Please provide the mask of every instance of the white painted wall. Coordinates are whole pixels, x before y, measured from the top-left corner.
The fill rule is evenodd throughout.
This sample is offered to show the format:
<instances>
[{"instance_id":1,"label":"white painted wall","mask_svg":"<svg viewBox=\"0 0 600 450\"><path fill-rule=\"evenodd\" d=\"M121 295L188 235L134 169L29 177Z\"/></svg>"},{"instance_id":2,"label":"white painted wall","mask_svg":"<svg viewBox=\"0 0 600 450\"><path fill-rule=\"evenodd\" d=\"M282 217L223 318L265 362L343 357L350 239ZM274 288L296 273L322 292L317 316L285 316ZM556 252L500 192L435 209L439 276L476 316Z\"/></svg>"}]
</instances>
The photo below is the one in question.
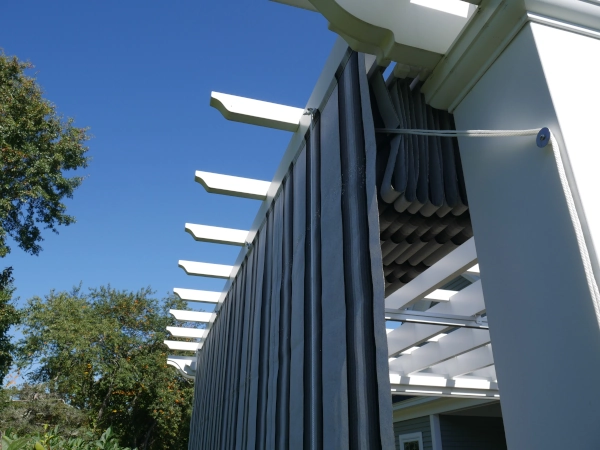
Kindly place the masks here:
<instances>
[{"instance_id":1,"label":"white painted wall","mask_svg":"<svg viewBox=\"0 0 600 450\"><path fill-rule=\"evenodd\" d=\"M537 149L534 139L529 137L482 139L459 138L484 293L493 345L508 447L514 449L600 448L600 434L596 430L600 411L600 391L596 388L600 368L600 332L553 156L549 149ZM570 154L574 152L574 167L593 166L580 171L588 189L600 191L591 176L596 169L592 129L584 129L593 119L587 116L600 97L591 62L598 53L598 42L586 43L564 31L542 29L540 25L526 25L455 110L457 129L521 129L548 126L558 138ZM588 221L598 232L595 215L588 214ZM551 70L547 82L544 69ZM594 197L584 196L586 202Z\"/></svg>"}]
</instances>

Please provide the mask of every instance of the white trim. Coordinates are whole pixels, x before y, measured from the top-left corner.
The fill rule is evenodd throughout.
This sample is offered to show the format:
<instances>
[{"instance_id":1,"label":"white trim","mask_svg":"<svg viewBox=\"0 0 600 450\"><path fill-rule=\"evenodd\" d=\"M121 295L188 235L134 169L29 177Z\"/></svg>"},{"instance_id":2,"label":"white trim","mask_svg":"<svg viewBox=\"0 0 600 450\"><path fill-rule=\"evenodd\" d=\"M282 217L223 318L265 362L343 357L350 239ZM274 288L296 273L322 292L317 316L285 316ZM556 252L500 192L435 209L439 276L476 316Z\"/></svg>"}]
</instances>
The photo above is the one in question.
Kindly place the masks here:
<instances>
[{"instance_id":1,"label":"white trim","mask_svg":"<svg viewBox=\"0 0 600 450\"><path fill-rule=\"evenodd\" d=\"M195 311L182 310L178 310L170 309L169 312L171 314L176 318L174 319L187 322L196 322L207 323L214 319L215 314L211 313Z\"/></svg>"},{"instance_id":2,"label":"white trim","mask_svg":"<svg viewBox=\"0 0 600 450\"><path fill-rule=\"evenodd\" d=\"M399 444L400 450L404 450L404 445L405 443L418 442L419 448L419 450L424 450L422 436L422 432L413 432L415 433L411 433L400 435L398 437Z\"/></svg>"}]
</instances>

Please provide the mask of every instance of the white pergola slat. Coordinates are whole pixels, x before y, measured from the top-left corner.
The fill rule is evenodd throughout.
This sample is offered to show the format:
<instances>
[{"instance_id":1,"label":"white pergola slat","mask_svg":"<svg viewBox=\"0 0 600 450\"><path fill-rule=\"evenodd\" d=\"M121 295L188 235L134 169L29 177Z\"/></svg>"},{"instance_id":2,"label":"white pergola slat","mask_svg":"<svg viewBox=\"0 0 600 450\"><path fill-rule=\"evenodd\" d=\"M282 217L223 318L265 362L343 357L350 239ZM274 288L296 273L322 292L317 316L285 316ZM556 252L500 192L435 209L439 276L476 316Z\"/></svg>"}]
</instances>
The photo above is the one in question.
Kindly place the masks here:
<instances>
[{"instance_id":1,"label":"white pergola slat","mask_svg":"<svg viewBox=\"0 0 600 450\"><path fill-rule=\"evenodd\" d=\"M299 128L300 121L304 113L304 109L262 101L216 92L211 92L210 105L220 111L223 116L228 120L282 130L294 132Z\"/></svg>"},{"instance_id":2,"label":"white pergola slat","mask_svg":"<svg viewBox=\"0 0 600 450\"><path fill-rule=\"evenodd\" d=\"M443 332L450 331L451 327L410 323L405 323L400 326L388 334L388 352L389 356L393 356L414 346L418 345ZM461 291L455 293L448 302L437 304L425 312L470 316L482 313L485 309L483 294L481 287L481 282L479 280Z\"/></svg>"},{"instance_id":3,"label":"white pergola slat","mask_svg":"<svg viewBox=\"0 0 600 450\"><path fill-rule=\"evenodd\" d=\"M201 276L216 278L221 278L228 279L234 266L207 263L190 261L180 260L178 264L188 275Z\"/></svg>"},{"instance_id":4,"label":"white pergola slat","mask_svg":"<svg viewBox=\"0 0 600 450\"><path fill-rule=\"evenodd\" d=\"M191 351L197 351L202 345L201 343L193 342L186 342L166 340L165 339L164 343L170 350Z\"/></svg>"},{"instance_id":5,"label":"white pergola slat","mask_svg":"<svg viewBox=\"0 0 600 450\"><path fill-rule=\"evenodd\" d=\"M433 376L403 376L395 374L390 374L390 380L392 393L402 393L410 395L445 397L462 397L469 398L478 397L499 398L499 392L497 383L486 380L465 378L455 379Z\"/></svg>"},{"instance_id":6,"label":"white pergola slat","mask_svg":"<svg viewBox=\"0 0 600 450\"><path fill-rule=\"evenodd\" d=\"M495 365L493 365L474 371L468 375L471 377L484 378L493 381L497 380L497 377L495 369Z\"/></svg>"},{"instance_id":7,"label":"white pergola slat","mask_svg":"<svg viewBox=\"0 0 600 450\"><path fill-rule=\"evenodd\" d=\"M408 355L404 355L390 362L390 372L399 374L410 375L472 350L490 343L489 331L485 330L467 329L460 329L453 332L436 342L431 342L422 346Z\"/></svg>"},{"instance_id":8,"label":"white pergola slat","mask_svg":"<svg viewBox=\"0 0 600 450\"><path fill-rule=\"evenodd\" d=\"M428 369L428 373L441 375L450 378L460 377L494 364L492 349L490 344L483 346L433 366Z\"/></svg>"},{"instance_id":9,"label":"white pergola slat","mask_svg":"<svg viewBox=\"0 0 600 450\"><path fill-rule=\"evenodd\" d=\"M449 301L451 297L457 293L457 291L440 289L436 289L431 293L425 296L424 299L439 302L445 302Z\"/></svg>"},{"instance_id":10,"label":"white pergola slat","mask_svg":"<svg viewBox=\"0 0 600 450\"><path fill-rule=\"evenodd\" d=\"M171 314L178 320L188 322L195 322L208 323L214 318L215 314L213 313L183 310L176 310L172 309L168 312Z\"/></svg>"},{"instance_id":11,"label":"white pergola slat","mask_svg":"<svg viewBox=\"0 0 600 450\"><path fill-rule=\"evenodd\" d=\"M407 308L442 286L464 272L471 267L477 262L477 258L474 237L473 237L449 254L397 291L385 299L385 307L391 309L396 309Z\"/></svg>"},{"instance_id":12,"label":"white pergola slat","mask_svg":"<svg viewBox=\"0 0 600 450\"><path fill-rule=\"evenodd\" d=\"M207 192L212 193L259 200L265 200L271 183L267 181L258 180L200 171L195 171L195 181L201 184Z\"/></svg>"},{"instance_id":13,"label":"white pergola slat","mask_svg":"<svg viewBox=\"0 0 600 450\"><path fill-rule=\"evenodd\" d=\"M190 328L186 327L178 327L166 326L166 330L170 332L171 335L175 337L198 338L204 338L207 334L207 330L203 329Z\"/></svg>"},{"instance_id":14,"label":"white pergola slat","mask_svg":"<svg viewBox=\"0 0 600 450\"><path fill-rule=\"evenodd\" d=\"M175 288L173 291L181 300L194 302L217 303L219 299L222 294L221 292L187 289L179 288Z\"/></svg>"},{"instance_id":15,"label":"white pergola slat","mask_svg":"<svg viewBox=\"0 0 600 450\"><path fill-rule=\"evenodd\" d=\"M195 376L196 360L196 356L187 356L169 355L167 358L167 364L177 368L181 375L190 380L194 380Z\"/></svg>"},{"instance_id":16,"label":"white pergola slat","mask_svg":"<svg viewBox=\"0 0 600 450\"><path fill-rule=\"evenodd\" d=\"M248 230L242 230L194 224L185 223L185 231L192 235L195 240L204 242L243 246L246 242L246 238L248 234Z\"/></svg>"}]
</instances>

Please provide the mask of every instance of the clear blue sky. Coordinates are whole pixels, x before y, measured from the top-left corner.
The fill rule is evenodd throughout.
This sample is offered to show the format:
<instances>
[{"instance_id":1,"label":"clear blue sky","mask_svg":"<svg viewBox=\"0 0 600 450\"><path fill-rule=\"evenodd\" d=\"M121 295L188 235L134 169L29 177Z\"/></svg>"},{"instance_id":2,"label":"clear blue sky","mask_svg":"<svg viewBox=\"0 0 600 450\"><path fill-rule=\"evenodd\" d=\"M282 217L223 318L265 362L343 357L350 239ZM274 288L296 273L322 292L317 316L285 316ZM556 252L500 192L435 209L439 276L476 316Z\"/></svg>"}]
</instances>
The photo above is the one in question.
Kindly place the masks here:
<instances>
[{"instance_id":1,"label":"clear blue sky","mask_svg":"<svg viewBox=\"0 0 600 450\"><path fill-rule=\"evenodd\" d=\"M46 232L41 256L29 256L13 245L12 253L0 261L0 267L13 266L19 300L47 294L51 289L67 290L81 282L87 288L110 283L114 288L134 290L151 285L161 296L176 287L221 291L224 281L188 276L176 264L181 259L233 265L239 248L195 242L184 230L185 222L248 229L255 216L260 202L208 194L194 180L195 169L271 180L292 134L226 121L208 102L212 90L295 106L304 107L336 37L320 15L265 0L175 1L105 0L3 1L0 46L6 53L34 63L45 97L56 104L60 113L75 118L77 126L89 126L94 137L89 143L91 164L84 172L87 178L68 203L68 211L77 218L77 224L61 228L59 236Z\"/></svg>"}]
</instances>

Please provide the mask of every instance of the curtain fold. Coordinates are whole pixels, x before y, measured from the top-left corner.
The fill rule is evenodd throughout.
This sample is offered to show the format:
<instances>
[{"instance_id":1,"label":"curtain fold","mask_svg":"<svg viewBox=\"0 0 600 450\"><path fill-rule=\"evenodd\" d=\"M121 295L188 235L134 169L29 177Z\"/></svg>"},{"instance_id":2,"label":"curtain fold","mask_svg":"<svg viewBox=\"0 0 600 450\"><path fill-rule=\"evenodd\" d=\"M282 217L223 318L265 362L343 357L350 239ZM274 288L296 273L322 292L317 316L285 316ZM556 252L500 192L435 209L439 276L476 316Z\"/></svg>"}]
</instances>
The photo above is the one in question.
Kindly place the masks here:
<instances>
[{"instance_id":1,"label":"curtain fold","mask_svg":"<svg viewBox=\"0 0 600 450\"><path fill-rule=\"evenodd\" d=\"M380 236L383 266L386 283L385 294L389 295L415 278L429 267L473 236L457 138L399 134L379 134L377 140L377 184L379 191ZM374 70L369 80L376 128L394 128L440 130L455 130L452 115L446 111L435 109L426 104L424 96L420 91L420 84L412 79L402 79L391 77L386 83L380 70Z\"/></svg>"},{"instance_id":2,"label":"curtain fold","mask_svg":"<svg viewBox=\"0 0 600 450\"><path fill-rule=\"evenodd\" d=\"M231 286L217 318L199 354L189 449L393 449L392 413L384 313L384 284L376 180L377 151L369 89L363 54L352 53L337 75L338 84L322 108L314 114L302 151L284 179L281 189L257 234L253 245Z\"/></svg>"}]
</instances>

